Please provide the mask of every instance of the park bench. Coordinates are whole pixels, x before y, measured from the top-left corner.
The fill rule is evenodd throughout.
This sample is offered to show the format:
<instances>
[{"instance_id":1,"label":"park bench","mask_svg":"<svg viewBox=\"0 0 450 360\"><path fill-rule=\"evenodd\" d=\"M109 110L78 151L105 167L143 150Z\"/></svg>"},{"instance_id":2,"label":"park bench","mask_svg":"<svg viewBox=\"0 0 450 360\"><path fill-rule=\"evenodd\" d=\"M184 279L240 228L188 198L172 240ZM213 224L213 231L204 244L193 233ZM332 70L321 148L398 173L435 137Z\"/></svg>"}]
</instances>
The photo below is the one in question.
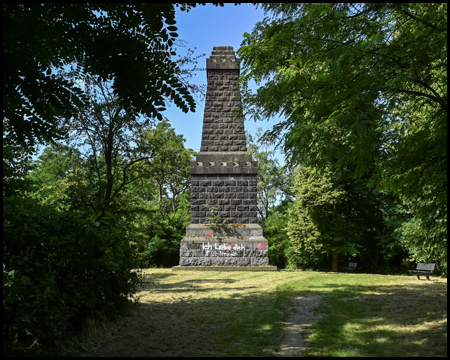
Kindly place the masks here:
<instances>
[{"instance_id":1,"label":"park bench","mask_svg":"<svg viewBox=\"0 0 450 360\"><path fill-rule=\"evenodd\" d=\"M350 271L354 271L356 269L357 265L357 263L350 262L348 266L349 267L344 267L342 268L348 271L348 272Z\"/></svg>"},{"instance_id":2,"label":"park bench","mask_svg":"<svg viewBox=\"0 0 450 360\"><path fill-rule=\"evenodd\" d=\"M417 270L409 270L409 272L416 274L416 275L419 281L420 279L420 275L421 275L425 276L427 280L430 280L429 277L433 272L435 268L435 263L431 263L427 264L423 263L418 263L416 269Z\"/></svg>"}]
</instances>

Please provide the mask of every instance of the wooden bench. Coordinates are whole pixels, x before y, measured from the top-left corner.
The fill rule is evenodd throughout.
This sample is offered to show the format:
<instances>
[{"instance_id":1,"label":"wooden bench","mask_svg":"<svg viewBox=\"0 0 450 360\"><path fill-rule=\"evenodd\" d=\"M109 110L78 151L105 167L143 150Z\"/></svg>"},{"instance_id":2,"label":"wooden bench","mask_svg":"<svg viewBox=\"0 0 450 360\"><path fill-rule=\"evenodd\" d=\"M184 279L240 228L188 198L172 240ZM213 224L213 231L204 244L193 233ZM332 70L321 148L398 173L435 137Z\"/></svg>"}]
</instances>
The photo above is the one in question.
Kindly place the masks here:
<instances>
[{"instance_id":1,"label":"wooden bench","mask_svg":"<svg viewBox=\"0 0 450 360\"><path fill-rule=\"evenodd\" d=\"M350 262L348 266L349 267L344 267L342 268L348 271L348 272L350 271L354 271L356 269L357 265L357 263Z\"/></svg>"},{"instance_id":2,"label":"wooden bench","mask_svg":"<svg viewBox=\"0 0 450 360\"><path fill-rule=\"evenodd\" d=\"M417 270L409 270L409 272L416 274L416 275L419 281L420 279L420 275L421 275L425 276L427 280L430 280L429 277L433 272L435 268L435 263L431 263L427 264L423 263L418 263L416 269Z\"/></svg>"}]
</instances>

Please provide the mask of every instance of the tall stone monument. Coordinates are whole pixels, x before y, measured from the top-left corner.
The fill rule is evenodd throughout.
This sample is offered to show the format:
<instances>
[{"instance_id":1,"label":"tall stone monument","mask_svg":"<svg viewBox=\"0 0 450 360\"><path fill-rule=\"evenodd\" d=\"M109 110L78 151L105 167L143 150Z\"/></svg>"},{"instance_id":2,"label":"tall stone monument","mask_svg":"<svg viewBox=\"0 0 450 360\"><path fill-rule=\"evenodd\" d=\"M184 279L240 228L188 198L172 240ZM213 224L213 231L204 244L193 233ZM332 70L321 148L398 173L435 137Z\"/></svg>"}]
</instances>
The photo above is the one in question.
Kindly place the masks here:
<instances>
[{"instance_id":1,"label":"tall stone monument","mask_svg":"<svg viewBox=\"0 0 450 360\"><path fill-rule=\"evenodd\" d=\"M196 161L191 162L191 211L192 223L187 227L186 236L181 242L180 257L180 265L173 270L191 269L212 270L220 266L246 270L276 270L276 266L268 266L268 242L263 236L262 228L257 223L257 164L247 152L243 115L239 115L240 99L237 89L237 83L240 71L240 60L236 58L233 48L229 46L214 47L211 57L207 59L207 90L203 124L201 150L196 156ZM221 222L208 223L208 210L215 210ZM228 225L221 226L225 219Z\"/></svg>"}]
</instances>

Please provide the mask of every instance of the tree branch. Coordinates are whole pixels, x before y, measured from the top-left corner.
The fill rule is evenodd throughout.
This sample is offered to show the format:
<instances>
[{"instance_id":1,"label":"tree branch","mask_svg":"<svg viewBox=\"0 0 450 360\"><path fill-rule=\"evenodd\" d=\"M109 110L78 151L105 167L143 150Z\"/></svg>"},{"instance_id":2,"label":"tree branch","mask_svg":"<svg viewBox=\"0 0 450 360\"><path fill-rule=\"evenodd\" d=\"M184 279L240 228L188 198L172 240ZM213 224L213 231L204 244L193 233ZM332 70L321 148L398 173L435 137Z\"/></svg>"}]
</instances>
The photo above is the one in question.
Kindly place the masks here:
<instances>
[{"instance_id":1,"label":"tree branch","mask_svg":"<svg viewBox=\"0 0 450 360\"><path fill-rule=\"evenodd\" d=\"M360 16L361 15L371 11L375 8L373 7L371 7L356 14L351 16L346 16L347 20L348 19ZM353 4L352 6L354 7Z\"/></svg>"},{"instance_id":2,"label":"tree branch","mask_svg":"<svg viewBox=\"0 0 450 360\"><path fill-rule=\"evenodd\" d=\"M148 158L150 157L146 156L138 159L136 159L134 160L129 163L122 169L123 175L123 181L110 197L111 199L115 197L123 188L123 187L136 180L140 178L139 176L131 181L127 181L127 177L126 170L132 165L140 161L150 159Z\"/></svg>"},{"instance_id":3,"label":"tree branch","mask_svg":"<svg viewBox=\"0 0 450 360\"><path fill-rule=\"evenodd\" d=\"M441 99L426 93L420 92L419 91L403 90L401 89L397 91L400 93L414 94L412 95L414 95L426 97L436 102L447 112L447 104L444 103Z\"/></svg>"},{"instance_id":4,"label":"tree branch","mask_svg":"<svg viewBox=\"0 0 450 360\"><path fill-rule=\"evenodd\" d=\"M436 26L422 19L421 19L407 11L408 10L402 10L402 14L403 13L409 17L429 27L430 27L435 30L441 31L442 29L437 28Z\"/></svg>"}]
</instances>

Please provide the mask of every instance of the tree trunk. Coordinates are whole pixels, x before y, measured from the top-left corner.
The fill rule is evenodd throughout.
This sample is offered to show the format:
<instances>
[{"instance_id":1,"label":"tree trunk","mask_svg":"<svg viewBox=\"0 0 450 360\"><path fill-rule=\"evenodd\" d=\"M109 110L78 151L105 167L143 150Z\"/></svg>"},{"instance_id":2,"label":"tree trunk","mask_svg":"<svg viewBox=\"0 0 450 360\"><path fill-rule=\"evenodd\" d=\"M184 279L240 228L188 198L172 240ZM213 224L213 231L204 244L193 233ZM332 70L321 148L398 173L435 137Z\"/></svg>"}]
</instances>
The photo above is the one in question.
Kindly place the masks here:
<instances>
[{"instance_id":1,"label":"tree trunk","mask_svg":"<svg viewBox=\"0 0 450 360\"><path fill-rule=\"evenodd\" d=\"M106 178L107 184L106 182L105 199L105 204L110 205L111 201L112 194L114 182L113 170L112 159L112 146L111 144L107 144L105 151L105 156L106 174Z\"/></svg>"},{"instance_id":2,"label":"tree trunk","mask_svg":"<svg viewBox=\"0 0 450 360\"><path fill-rule=\"evenodd\" d=\"M162 184L158 184L159 201L160 204L162 201Z\"/></svg>"},{"instance_id":3,"label":"tree trunk","mask_svg":"<svg viewBox=\"0 0 450 360\"><path fill-rule=\"evenodd\" d=\"M334 272L338 272L339 270L339 257L337 252L336 251L332 251L332 271Z\"/></svg>"},{"instance_id":4,"label":"tree trunk","mask_svg":"<svg viewBox=\"0 0 450 360\"><path fill-rule=\"evenodd\" d=\"M379 254L378 247L378 243L376 246L375 264L375 268L379 267L378 266Z\"/></svg>"}]
</instances>

